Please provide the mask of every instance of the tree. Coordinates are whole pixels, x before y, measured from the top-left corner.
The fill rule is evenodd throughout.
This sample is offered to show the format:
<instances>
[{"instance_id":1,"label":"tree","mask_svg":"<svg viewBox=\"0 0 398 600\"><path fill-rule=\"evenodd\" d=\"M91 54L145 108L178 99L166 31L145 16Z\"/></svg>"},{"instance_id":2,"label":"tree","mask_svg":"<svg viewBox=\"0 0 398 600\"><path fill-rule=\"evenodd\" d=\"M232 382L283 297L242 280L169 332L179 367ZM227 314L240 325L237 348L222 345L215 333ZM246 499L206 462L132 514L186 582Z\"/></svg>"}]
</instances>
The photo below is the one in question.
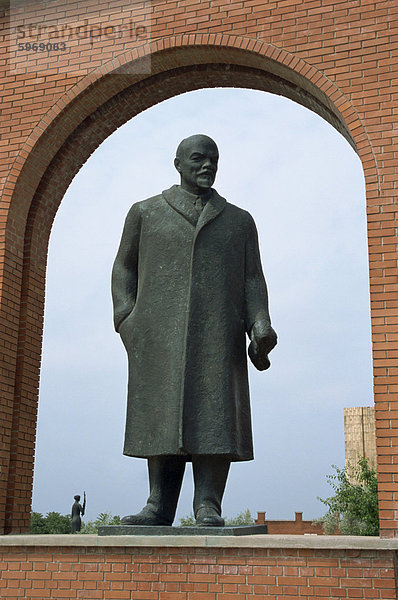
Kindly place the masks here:
<instances>
[{"instance_id":1,"label":"tree","mask_svg":"<svg viewBox=\"0 0 398 600\"><path fill-rule=\"evenodd\" d=\"M122 519L117 515L113 516L109 513L105 512L104 513L100 513L96 520L87 522L85 525L83 522L80 534L98 534L98 526L116 525L120 525Z\"/></svg>"},{"instance_id":2,"label":"tree","mask_svg":"<svg viewBox=\"0 0 398 600\"><path fill-rule=\"evenodd\" d=\"M379 536L378 501L378 491L376 470L369 468L368 460L361 456L356 467L349 467L348 475L345 468L341 469L333 465L336 473L326 477L335 492L334 496L324 499L319 498L328 508L326 515L318 520L323 523L325 533L329 534L338 531L342 534L349 535Z\"/></svg>"},{"instance_id":3,"label":"tree","mask_svg":"<svg viewBox=\"0 0 398 600\"><path fill-rule=\"evenodd\" d=\"M36 512L32 512L31 514L30 521L30 533L33 534L42 534L46 533L46 524L45 517L40 513Z\"/></svg>"},{"instance_id":4,"label":"tree","mask_svg":"<svg viewBox=\"0 0 398 600\"><path fill-rule=\"evenodd\" d=\"M246 509L246 511L244 511L233 517L229 519L226 519L226 525L229 526L237 526L250 525L254 524L254 520L249 509Z\"/></svg>"},{"instance_id":5,"label":"tree","mask_svg":"<svg viewBox=\"0 0 398 600\"><path fill-rule=\"evenodd\" d=\"M180 526L183 527L187 527L194 526L196 525L196 521L194 516L191 512L191 514L185 517L182 517L180 520Z\"/></svg>"},{"instance_id":6,"label":"tree","mask_svg":"<svg viewBox=\"0 0 398 600\"><path fill-rule=\"evenodd\" d=\"M37 512L31 512L30 529L30 534L72 534L71 514L63 515L57 512L50 512L45 516ZM120 517L116 515L114 516L106 512L100 514L95 521L90 521L86 523L82 522L82 527L79 533L90 534L98 534L98 527L104 525L119 525L121 521Z\"/></svg>"},{"instance_id":7,"label":"tree","mask_svg":"<svg viewBox=\"0 0 398 600\"><path fill-rule=\"evenodd\" d=\"M67 534L71 533L71 514L63 515L57 512L49 512L46 516L47 529L49 534Z\"/></svg>"},{"instance_id":8,"label":"tree","mask_svg":"<svg viewBox=\"0 0 398 600\"><path fill-rule=\"evenodd\" d=\"M233 517L225 520L225 526L235 526L250 525L254 524L254 520L252 517L249 509L246 510ZM196 526L196 521L194 516L191 512L191 514L187 516L180 519L180 526L185 527Z\"/></svg>"},{"instance_id":9,"label":"tree","mask_svg":"<svg viewBox=\"0 0 398 600\"><path fill-rule=\"evenodd\" d=\"M49 512L45 517L40 513L36 512L32 512L30 522L30 534L71 534L71 515L62 515L57 512Z\"/></svg>"}]
</instances>

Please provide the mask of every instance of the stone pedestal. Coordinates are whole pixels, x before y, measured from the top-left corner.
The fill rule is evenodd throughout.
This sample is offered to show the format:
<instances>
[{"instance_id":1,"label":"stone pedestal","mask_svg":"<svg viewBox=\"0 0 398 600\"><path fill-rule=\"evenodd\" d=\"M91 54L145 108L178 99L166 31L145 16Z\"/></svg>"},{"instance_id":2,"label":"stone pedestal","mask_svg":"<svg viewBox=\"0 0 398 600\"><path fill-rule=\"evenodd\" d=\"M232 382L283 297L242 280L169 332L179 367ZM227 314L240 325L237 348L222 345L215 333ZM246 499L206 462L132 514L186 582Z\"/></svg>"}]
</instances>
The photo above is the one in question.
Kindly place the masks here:
<instances>
[{"instance_id":1,"label":"stone pedestal","mask_svg":"<svg viewBox=\"0 0 398 600\"><path fill-rule=\"evenodd\" d=\"M191 526L187 527L157 526L129 525L115 525L111 526L100 526L98 532L99 536L121 535L144 536L169 536L238 536L267 534L267 525L234 526L218 527Z\"/></svg>"}]
</instances>

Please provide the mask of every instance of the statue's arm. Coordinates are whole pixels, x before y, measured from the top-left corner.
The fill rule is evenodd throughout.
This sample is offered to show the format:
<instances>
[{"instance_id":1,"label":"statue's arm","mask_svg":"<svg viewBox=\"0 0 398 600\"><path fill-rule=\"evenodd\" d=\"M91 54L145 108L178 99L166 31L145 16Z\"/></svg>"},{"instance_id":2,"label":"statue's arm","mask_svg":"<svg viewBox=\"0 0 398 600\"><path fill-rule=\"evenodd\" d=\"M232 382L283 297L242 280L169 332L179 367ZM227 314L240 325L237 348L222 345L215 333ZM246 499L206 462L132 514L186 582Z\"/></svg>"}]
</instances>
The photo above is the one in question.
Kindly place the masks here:
<instances>
[{"instance_id":1,"label":"statue's arm","mask_svg":"<svg viewBox=\"0 0 398 600\"><path fill-rule=\"evenodd\" d=\"M112 275L112 294L114 310L114 324L116 331L119 331L120 325L133 309L136 300L138 273L138 251L141 221L139 204L134 204L130 210L126 219L118 252L113 266Z\"/></svg>"},{"instance_id":2,"label":"statue's arm","mask_svg":"<svg viewBox=\"0 0 398 600\"><path fill-rule=\"evenodd\" d=\"M83 517L85 513L86 503L86 492L84 492L84 496L82 508L81 513L81 514Z\"/></svg>"},{"instance_id":3,"label":"statue's arm","mask_svg":"<svg viewBox=\"0 0 398 600\"><path fill-rule=\"evenodd\" d=\"M277 342L277 336L271 325L271 320L269 312L268 293L265 279L262 268L258 240L257 230L253 220L250 216L250 224L248 231L246 242L245 269L246 328L251 340L249 348L249 355L253 363L259 370L263 370L269 367L268 353L273 349Z\"/></svg>"}]
</instances>

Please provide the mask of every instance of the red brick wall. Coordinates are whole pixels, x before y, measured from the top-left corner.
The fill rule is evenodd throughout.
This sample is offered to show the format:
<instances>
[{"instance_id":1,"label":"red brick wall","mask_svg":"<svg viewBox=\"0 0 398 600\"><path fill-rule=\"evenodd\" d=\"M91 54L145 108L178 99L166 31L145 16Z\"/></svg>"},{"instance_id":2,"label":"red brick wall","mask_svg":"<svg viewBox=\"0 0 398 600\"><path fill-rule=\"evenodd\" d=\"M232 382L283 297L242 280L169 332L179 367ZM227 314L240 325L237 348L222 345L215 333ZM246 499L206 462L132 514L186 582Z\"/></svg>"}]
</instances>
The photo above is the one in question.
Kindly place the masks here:
<instances>
[{"instance_id":1,"label":"red brick wall","mask_svg":"<svg viewBox=\"0 0 398 600\"><path fill-rule=\"evenodd\" d=\"M396 502L398 477L397 118L398 6L396 0L154 0L150 3L108 3L106 0L83 0L79 3L57 0L44 8L35 0L20 3L24 14L0 8L0 86L2 91L0 146L0 531L24 531L28 527L38 394L47 244L54 215L72 178L88 157L110 133L144 108L179 93L204 86L246 86L282 94L317 112L334 125L357 148L366 176L380 509L383 536L398 535ZM26 39L26 26L35 24L59 29L55 41L62 41L63 31L68 31L66 52L39 53L17 50L17 44ZM92 40L77 36L76 27L113 27L118 35L99 35ZM16 39L16 23L23 23L25 39Z\"/></svg>"},{"instance_id":2,"label":"red brick wall","mask_svg":"<svg viewBox=\"0 0 398 600\"><path fill-rule=\"evenodd\" d=\"M11 600L23 598L83 600L127 599L142 600L245 600L252 598L279 600L298 597L303 599L336 598L396 599L395 566L395 551L365 550L342 550L257 548L216 549L212 548L64 548L30 548L0 548L0 598Z\"/></svg>"}]
</instances>

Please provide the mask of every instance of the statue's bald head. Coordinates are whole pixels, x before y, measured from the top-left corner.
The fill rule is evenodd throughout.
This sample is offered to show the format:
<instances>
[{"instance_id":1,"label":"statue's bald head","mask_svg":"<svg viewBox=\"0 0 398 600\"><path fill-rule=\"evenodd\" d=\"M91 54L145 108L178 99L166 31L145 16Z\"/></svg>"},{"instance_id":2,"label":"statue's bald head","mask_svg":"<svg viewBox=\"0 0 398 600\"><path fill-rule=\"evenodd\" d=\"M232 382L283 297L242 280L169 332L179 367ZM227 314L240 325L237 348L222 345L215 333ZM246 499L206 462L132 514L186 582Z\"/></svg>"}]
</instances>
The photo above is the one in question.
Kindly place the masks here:
<instances>
[{"instance_id":1,"label":"statue's bald head","mask_svg":"<svg viewBox=\"0 0 398 600\"><path fill-rule=\"evenodd\" d=\"M204 144L213 147L218 155L218 149L216 144L214 140L208 136L203 134L196 134L183 139L180 143L177 148L176 153L176 158L181 158L181 156L185 154L191 150L191 149Z\"/></svg>"},{"instance_id":2,"label":"statue's bald head","mask_svg":"<svg viewBox=\"0 0 398 600\"><path fill-rule=\"evenodd\" d=\"M215 180L218 164L219 155L217 145L209 136L201 134L197 134L188 137L181 141L177 149L174 164L181 177L181 187L191 193L198 195L203 195L208 193Z\"/></svg>"}]
</instances>

